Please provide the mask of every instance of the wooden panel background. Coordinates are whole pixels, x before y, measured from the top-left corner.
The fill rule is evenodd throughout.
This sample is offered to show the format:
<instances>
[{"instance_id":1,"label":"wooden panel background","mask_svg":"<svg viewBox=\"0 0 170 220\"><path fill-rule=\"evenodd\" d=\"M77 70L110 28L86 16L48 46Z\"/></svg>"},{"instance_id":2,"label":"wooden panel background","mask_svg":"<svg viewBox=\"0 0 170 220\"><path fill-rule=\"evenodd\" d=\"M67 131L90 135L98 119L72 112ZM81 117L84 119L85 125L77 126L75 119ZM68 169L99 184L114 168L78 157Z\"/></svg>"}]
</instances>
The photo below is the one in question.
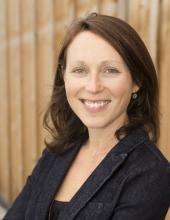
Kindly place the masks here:
<instances>
[{"instance_id":1,"label":"wooden panel background","mask_svg":"<svg viewBox=\"0 0 170 220\"><path fill-rule=\"evenodd\" d=\"M170 66L170 0L68 0L0 0L0 101L0 120L1 124L0 129L0 195L6 202L12 202L22 187L28 174L30 173L42 151L44 147L43 140L47 133L42 129L42 118L50 96L55 69L56 59L61 42L67 26L74 17L82 17L93 11L115 16L123 19L130 23L138 32L146 44L150 52L158 72L160 87L161 136L158 145L165 156L170 160L170 135L168 134L170 127L170 102L169 98L170 86L170 76L169 72ZM170 215L166 219L170 219Z\"/></svg>"}]
</instances>

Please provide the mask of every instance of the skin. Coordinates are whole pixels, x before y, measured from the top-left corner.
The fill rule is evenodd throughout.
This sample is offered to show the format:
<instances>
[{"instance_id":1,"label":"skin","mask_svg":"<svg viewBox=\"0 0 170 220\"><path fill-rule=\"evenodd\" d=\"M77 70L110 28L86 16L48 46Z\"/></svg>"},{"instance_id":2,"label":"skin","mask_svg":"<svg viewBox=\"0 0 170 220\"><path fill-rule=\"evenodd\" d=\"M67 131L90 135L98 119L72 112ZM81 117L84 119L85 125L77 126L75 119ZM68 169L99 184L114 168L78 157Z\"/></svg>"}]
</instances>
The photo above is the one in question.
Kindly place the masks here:
<instances>
[{"instance_id":1,"label":"skin","mask_svg":"<svg viewBox=\"0 0 170 220\"><path fill-rule=\"evenodd\" d=\"M91 152L91 154L96 154L96 152L105 152L114 146L118 141L113 134L120 127L127 122L128 118L127 113L127 108L133 92L137 91L138 87L134 83L128 68L120 55L109 43L99 36L89 31L84 31L77 35L69 46L67 51L66 68L64 75L66 93L68 101L72 109L88 129L89 135L89 139L85 146L87 150Z\"/></svg>"}]
</instances>

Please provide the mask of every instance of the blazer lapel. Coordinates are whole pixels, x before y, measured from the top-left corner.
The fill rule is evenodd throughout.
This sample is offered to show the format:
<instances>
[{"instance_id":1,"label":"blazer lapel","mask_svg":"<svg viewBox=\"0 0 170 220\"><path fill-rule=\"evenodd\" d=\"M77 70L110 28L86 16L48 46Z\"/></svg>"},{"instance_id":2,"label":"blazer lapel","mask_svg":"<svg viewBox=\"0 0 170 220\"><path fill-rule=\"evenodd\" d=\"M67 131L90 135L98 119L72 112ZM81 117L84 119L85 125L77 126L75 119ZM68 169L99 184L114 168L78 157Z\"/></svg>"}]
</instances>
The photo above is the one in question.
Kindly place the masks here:
<instances>
[{"instance_id":1,"label":"blazer lapel","mask_svg":"<svg viewBox=\"0 0 170 220\"><path fill-rule=\"evenodd\" d=\"M53 200L57 190L59 187L66 173L69 168L71 163L76 155L79 149L80 145L75 145L77 146L74 146L70 149L64 154L60 156L61 155L57 155L53 165L45 180L41 189L41 185L40 187L40 191L41 191L39 196L38 201L36 205L36 214L37 214L35 218L37 220L42 219L46 219L49 208Z\"/></svg>"},{"instance_id":2,"label":"blazer lapel","mask_svg":"<svg viewBox=\"0 0 170 220\"><path fill-rule=\"evenodd\" d=\"M116 155L108 154L106 157L91 174L82 186L67 205L67 211L65 212L66 211L61 212L59 219L70 220L74 219L76 215L85 205L93 196L102 186L107 180L118 168L123 162L126 156L126 154Z\"/></svg>"}]
</instances>

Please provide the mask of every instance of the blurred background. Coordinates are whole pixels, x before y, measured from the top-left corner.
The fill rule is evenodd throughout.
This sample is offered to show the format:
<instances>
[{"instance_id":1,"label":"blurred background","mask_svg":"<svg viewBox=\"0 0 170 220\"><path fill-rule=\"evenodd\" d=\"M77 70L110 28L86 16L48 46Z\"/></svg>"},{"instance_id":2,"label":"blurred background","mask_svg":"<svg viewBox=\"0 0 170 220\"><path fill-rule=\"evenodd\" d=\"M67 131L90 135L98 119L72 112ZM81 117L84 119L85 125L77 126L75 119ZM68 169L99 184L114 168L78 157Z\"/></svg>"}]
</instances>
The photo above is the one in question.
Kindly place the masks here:
<instances>
[{"instance_id":1,"label":"blurred background","mask_svg":"<svg viewBox=\"0 0 170 220\"><path fill-rule=\"evenodd\" d=\"M160 88L161 136L158 145L160 149L167 159L170 160L170 92L170 6L170 0L61 0L0 0L0 124L0 200L2 204L10 204L16 197L25 182L26 178L30 173L45 146L43 142L44 138L47 134L42 125L42 121L43 115L49 101L56 67L56 61L58 53L66 28L75 17L82 17L91 12L97 12L118 17L123 19L133 26L139 34L147 46L157 69ZM170 220L170 216L165 219Z\"/></svg>"}]
</instances>

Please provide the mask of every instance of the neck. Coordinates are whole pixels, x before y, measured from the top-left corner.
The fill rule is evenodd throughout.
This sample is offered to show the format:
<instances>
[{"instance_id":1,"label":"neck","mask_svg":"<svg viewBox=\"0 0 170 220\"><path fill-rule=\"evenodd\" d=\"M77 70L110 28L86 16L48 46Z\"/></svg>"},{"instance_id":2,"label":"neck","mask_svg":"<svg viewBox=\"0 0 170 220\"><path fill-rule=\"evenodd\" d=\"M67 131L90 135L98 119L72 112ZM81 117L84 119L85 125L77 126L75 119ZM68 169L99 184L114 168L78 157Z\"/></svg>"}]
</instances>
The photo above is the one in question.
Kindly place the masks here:
<instances>
[{"instance_id":1,"label":"neck","mask_svg":"<svg viewBox=\"0 0 170 220\"><path fill-rule=\"evenodd\" d=\"M107 124L107 126L98 128L88 128L89 138L87 142L84 146L84 149L88 151L86 152L90 152L93 154L102 154L106 153L118 143L119 141L115 135L115 132L121 127L125 124L127 123L128 119L125 114L125 117L121 117L117 119L114 123Z\"/></svg>"},{"instance_id":2,"label":"neck","mask_svg":"<svg viewBox=\"0 0 170 220\"><path fill-rule=\"evenodd\" d=\"M112 123L104 127L100 128L88 128L89 138L88 143L87 141L86 148L88 149L92 152L105 152L109 150L115 146L119 141L115 135L115 132L127 122L127 117L123 117L125 118L121 118L114 123Z\"/></svg>"},{"instance_id":3,"label":"neck","mask_svg":"<svg viewBox=\"0 0 170 220\"><path fill-rule=\"evenodd\" d=\"M89 139L86 145L86 148L91 152L95 154L96 153L101 153L101 154L109 151L112 147L118 143L118 139L116 138L115 133L117 129L113 129L113 127L111 128L108 127L104 129L88 129L89 135Z\"/></svg>"}]
</instances>

